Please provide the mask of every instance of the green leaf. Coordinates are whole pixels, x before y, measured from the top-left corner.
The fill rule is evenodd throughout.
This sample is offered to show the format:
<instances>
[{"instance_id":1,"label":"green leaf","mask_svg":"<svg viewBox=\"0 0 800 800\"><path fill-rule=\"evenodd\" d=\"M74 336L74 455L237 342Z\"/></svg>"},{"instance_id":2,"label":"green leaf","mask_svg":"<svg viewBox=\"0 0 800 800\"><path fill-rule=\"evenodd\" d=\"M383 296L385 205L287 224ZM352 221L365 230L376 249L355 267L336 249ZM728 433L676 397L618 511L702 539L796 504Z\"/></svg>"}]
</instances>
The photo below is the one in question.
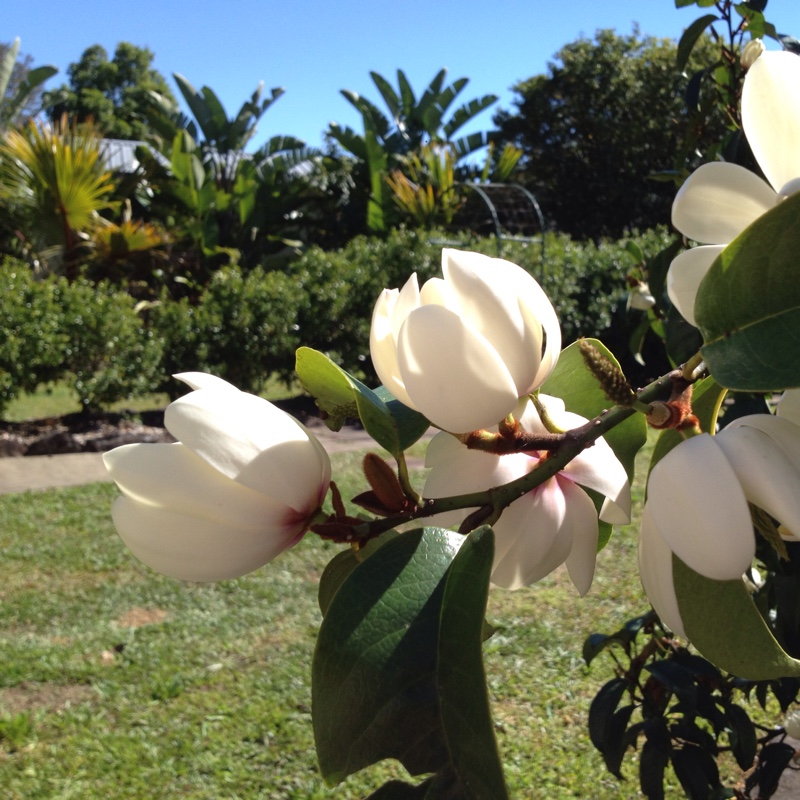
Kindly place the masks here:
<instances>
[{"instance_id":1,"label":"green leaf","mask_svg":"<svg viewBox=\"0 0 800 800\"><path fill-rule=\"evenodd\" d=\"M664 800L664 773L669 761L669 753L648 740L643 745L640 758L640 789L648 800Z\"/></svg>"},{"instance_id":2,"label":"green leaf","mask_svg":"<svg viewBox=\"0 0 800 800\"><path fill-rule=\"evenodd\" d=\"M718 581L707 578L693 571L673 554L673 577L679 610L688 638L700 653L719 668L739 677L754 680L766 680L784 677L800 677L800 661L791 657L780 647L754 603L742 580Z\"/></svg>"},{"instance_id":3,"label":"green leaf","mask_svg":"<svg viewBox=\"0 0 800 800\"><path fill-rule=\"evenodd\" d=\"M326 424L333 430L339 430L347 417L358 417L367 431L377 443L396 457L422 437L430 426L426 418L399 402L383 386L373 391L342 369L324 354L307 347L300 347L296 354L296 371L303 388L314 397L321 410L327 415Z\"/></svg>"},{"instance_id":4,"label":"green leaf","mask_svg":"<svg viewBox=\"0 0 800 800\"><path fill-rule=\"evenodd\" d=\"M712 14L708 14L695 20L693 23L686 28L679 41L677 51L676 64L678 72L682 73L690 57L697 40L701 37L708 26L719 20L719 16Z\"/></svg>"},{"instance_id":5,"label":"green leaf","mask_svg":"<svg viewBox=\"0 0 800 800\"><path fill-rule=\"evenodd\" d=\"M337 554L326 566L320 579L318 591L318 601L321 613L325 616L336 592L355 568L369 557L388 541L399 535L396 530L390 530L371 540L365 545L359 549L349 548Z\"/></svg>"},{"instance_id":6,"label":"green leaf","mask_svg":"<svg viewBox=\"0 0 800 800\"><path fill-rule=\"evenodd\" d=\"M800 360L796 357L800 344L800 283L797 279L797 254L800 249L800 194L795 194L759 218L723 250L700 285L695 306L697 322L705 342L702 351L711 372L718 381L729 388L750 391L771 391L800 385Z\"/></svg>"},{"instance_id":7,"label":"green leaf","mask_svg":"<svg viewBox=\"0 0 800 800\"><path fill-rule=\"evenodd\" d=\"M729 738L732 753L741 769L748 770L752 767L755 760L757 749L757 735L755 727L747 712L740 706L733 704L727 709L727 715L729 726Z\"/></svg>"},{"instance_id":8,"label":"green leaf","mask_svg":"<svg viewBox=\"0 0 800 800\"><path fill-rule=\"evenodd\" d=\"M567 410L589 419L593 418L609 408L610 403L605 394L585 363L577 342L572 344L562 351L556 368L540 390L544 393L563 399ZM647 427L643 414L635 414L606 434L604 438L611 447L632 481L633 476L635 456L647 440ZM616 365L619 366L615 356L597 339L586 339Z\"/></svg>"},{"instance_id":9,"label":"green leaf","mask_svg":"<svg viewBox=\"0 0 800 800\"><path fill-rule=\"evenodd\" d=\"M485 526L465 537L432 527L401 534L384 545L350 574L333 598L319 633L312 669L313 721L320 769L328 784L336 784L355 772L389 757L399 760L411 774L438 773L453 798L508 798L494 737L481 656L481 634L494 551L492 530Z\"/></svg>"}]
</instances>

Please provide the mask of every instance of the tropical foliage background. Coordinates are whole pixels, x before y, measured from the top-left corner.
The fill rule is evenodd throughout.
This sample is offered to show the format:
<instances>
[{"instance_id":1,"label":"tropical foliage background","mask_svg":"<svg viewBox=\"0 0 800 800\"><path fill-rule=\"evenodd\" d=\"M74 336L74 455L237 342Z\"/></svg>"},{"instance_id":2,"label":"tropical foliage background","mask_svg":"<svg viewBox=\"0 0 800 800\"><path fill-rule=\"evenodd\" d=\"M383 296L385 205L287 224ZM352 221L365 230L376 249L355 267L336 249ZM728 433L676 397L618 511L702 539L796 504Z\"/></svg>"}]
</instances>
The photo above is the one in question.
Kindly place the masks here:
<instances>
[{"instance_id":1,"label":"tropical foliage background","mask_svg":"<svg viewBox=\"0 0 800 800\"><path fill-rule=\"evenodd\" d=\"M389 78L372 71L365 95L348 88L340 93L360 113L360 130L330 123L323 148L315 149L290 134L273 134L257 149L250 148L254 133L285 90L258 85L232 115L209 86L197 88L183 74L172 75L188 115L153 66L153 52L123 41L111 58L99 44L86 49L58 88L43 91L55 70L21 54L19 40L0 47L0 411L25 394L66 386L87 414L131 398L181 391L169 375L186 370L210 371L255 394L280 381L292 390L296 351L302 344L324 353L368 384L374 384L368 344L371 309L382 288L400 286L412 271L424 279L437 273L443 243L508 258L536 276L558 311L566 345L582 337L600 338L619 358L626 373L640 386L698 350L698 333L671 308L664 291L666 268L685 242L669 228L669 211L676 189L697 164L721 157L754 168L753 158L738 132L737 104L743 73L738 57L743 34L776 35L763 21L764 2L716 3L722 17L739 25L719 34L706 16L676 41L604 30L564 46L546 72L518 83L513 109L497 109L495 94L469 99L468 78L450 79L442 68L423 89L412 87L402 68ZM664 753L642 757L641 785L648 797L662 797L664 779L695 797L720 785L716 760L725 752L727 774L752 763L757 729L735 701L751 690L769 712L790 707L799 686L776 682L768 687L743 686L733 677L707 673L682 650L674 650L645 609L619 629L586 641L583 656L587 664L617 644L625 653L611 668L636 684L643 716L665 717L658 690L692 696L675 736L694 736L703 755L687 765L674 758L666 780ZM604 685L590 725L591 740L611 774L619 775L624 754L648 722L621 721ZM523 199L492 222L491 209L482 199L508 183L524 187ZM0 739L26 740L25 721L10 715L0 725ZM180 697L183 685L165 674L153 691L158 701ZM492 111L486 131L463 136L462 128ZM702 785L681 777L684 770L717 773ZM511 217L523 207L528 214L526 231L512 230ZM610 691L618 703L624 689L617 682ZM506 659L501 638L495 656ZM518 624L513 606L508 625Z\"/></svg>"}]
</instances>

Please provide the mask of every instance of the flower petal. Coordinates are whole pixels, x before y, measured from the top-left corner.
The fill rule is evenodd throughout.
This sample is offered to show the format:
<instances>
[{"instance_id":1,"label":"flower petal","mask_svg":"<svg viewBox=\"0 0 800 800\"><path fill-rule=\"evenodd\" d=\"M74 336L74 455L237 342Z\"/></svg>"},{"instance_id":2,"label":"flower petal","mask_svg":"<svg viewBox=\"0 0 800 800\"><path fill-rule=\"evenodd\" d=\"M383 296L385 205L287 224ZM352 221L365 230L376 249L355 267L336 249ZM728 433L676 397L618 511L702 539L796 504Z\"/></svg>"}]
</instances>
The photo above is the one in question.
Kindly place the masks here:
<instances>
[{"instance_id":1,"label":"flower petal","mask_svg":"<svg viewBox=\"0 0 800 800\"><path fill-rule=\"evenodd\" d=\"M173 377L188 385L192 390L211 389L220 391L241 392L238 388L223 379L208 373L198 372L185 372L172 375Z\"/></svg>"},{"instance_id":2,"label":"flower petal","mask_svg":"<svg viewBox=\"0 0 800 800\"><path fill-rule=\"evenodd\" d=\"M458 315L439 305L421 306L411 313L402 328L398 345L398 361L403 382L417 409L435 425L451 432L466 432L496 424L514 409L518 397L516 387L505 365L495 350L480 333L465 324Z\"/></svg>"},{"instance_id":3,"label":"flower petal","mask_svg":"<svg viewBox=\"0 0 800 800\"><path fill-rule=\"evenodd\" d=\"M543 336L541 323L534 314L523 314L520 309L520 299L532 294L538 286L533 278L520 267L505 260L493 258L477 253L460 251L444 248L442 254L442 268L445 280L452 288L458 300L458 312L467 324L484 338L491 345L505 365L516 387L517 396L524 394L533 383L541 361Z\"/></svg>"},{"instance_id":4,"label":"flower petal","mask_svg":"<svg viewBox=\"0 0 800 800\"><path fill-rule=\"evenodd\" d=\"M752 151L767 179L779 193L785 185L800 176L800 98L800 58L795 54L784 51L769 51L761 54L749 70L744 81L741 105L743 128Z\"/></svg>"},{"instance_id":5,"label":"flower petal","mask_svg":"<svg viewBox=\"0 0 800 800\"><path fill-rule=\"evenodd\" d=\"M724 248L720 245L694 247L680 254L672 261L667 274L667 289L670 300L682 316L692 325L697 325L694 313L694 306L699 286L714 261Z\"/></svg>"},{"instance_id":6,"label":"flower petal","mask_svg":"<svg viewBox=\"0 0 800 800\"><path fill-rule=\"evenodd\" d=\"M319 493L327 488L326 475L330 475L329 459L324 450L313 445L310 440L311 435L299 422L264 399L244 392L233 393L208 389L192 392L169 405L165 414L166 428L179 440L221 473L267 496L278 500L300 512L312 511L318 504Z\"/></svg>"},{"instance_id":7,"label":"flower petal","mask_svg":"<svg viewBox=\"0 0 800 800\"><path fill-rule=\"evenodd\" d=\"M279 522L289 510L286 505L238 483L219 472L181 443L169 444L132 444L119 447L104 454L103 459L110 475L125 495L141 503L236 527L262 528Z\"/></svg>"},{"instance_id":8,"label":"flower petal","mask_svg":"<svg viewBox=\"0 0 800 800\"><path fill-rule=\"evenodd\" d=\"M586 449L561 471L581 485L598 492L606 497L601 516L604 521L617 525L629 524L632 503L630 485L626 471L607 442L601 438L591 447Z\"/></svg>"},{"instance_id":9,"label":"flower petal","mask_svg":"<svg viewBox=\"0 0 800 800\"><path fill-rule=\"evenodd\" d=\"M716 437L716 441L734 470L749 502L762 509L793 532L800 532L800 474L797 463L792 461L772 436L757 428L746 424L734 427L728 426ZM783 422L775 417L766 417L772 421ZM788 421L785 426L794 427Z\"/></svg>"},{"instance_id":10,"label":"flower petal","mask_svg":"<svg viewBox=\"0 0 800 800\"><path fill-rule=\"evenodd\" d=\"M728 580L739 578L751 564L755 554L755 541L748 505L737 476L714 437L703 434L682 442L670 451L650 472L647 491L647 505L667 545L681 560L698 573L715 580Z\"/></svg>"},{"instance_id":11,"label":"flower petal","mask_svg":"<svg viewBox=\"0 0 800 800\"><path fill-rule=\"evenodd\" d=\"M373 365L380 381L392 394L398 401L411 408L415 408L405 389L400 376L396 350L396 340L393 327L394 310L398 302L399 291L395 289L391 290L385 289L378 299L373 311L370 333L370 353Z\"/></svg>"},{"instance_id":12,"label":"flower petal","mask_svg":"<svg viewBox=\"0 0 800 800\"><path fill-rule=\"evenodd\" d=\"M646 503L642 515L638 555L640 575L643 587L651 603L661 619L672 631L682 637L687 639L685 632L674 587L673 577L672 552L661 534L649 507Z\"/></svg>"},{"instance_id":13,"label":"flower petal","mask_svg":"<svg viewBox=\"0 0 800 800\"><path fill-rule=\"evenodd\" d=\"M599 532L597 513L594 504L591 499L583 490L566 480L559 480L560 484L566 500L568 520L572 530L572 546L565 563L571 580L581 596L585 595L591 586L595 569Z\"/></svg>"},{"instance_id":14,"label":"flower petal","mask_svg":"<svg viewBox=\"0 0 800 800\"><path fill-rule=\"evenodd\" d=\"M784 416L774 416L767 414L756 414L742 417L734 420L726 426L725 431L742 426L752 427L760 430L771 438L775 445L780 448L793 465L796 470L800 470L800 426Z\"/></svg>"},{"instance_id":15,"label":"flower petal","mask_svg":"<svg viewBox=\"0 0 800 800\"><path fill-rule=\"evenodd\" d=\"M778 201L778 195L765 181L748 169L731 163L713 162L701 166L690 175L678 192L672 205L672 224L688 238L704 244L727 244L760 216L775 206Z\"/></svg>"},{"instance_id":16,"label":"flower petal","mask_svg":"<svg viewBox=\"0 0 800 800\"><path fill-rule=\"evenodd\" d=\"M165 575L182 580L199 581L217 581L241 576L260 567L294 544L304 528L296 523L266 531L263 525L253 528L241 528L143 504L123 495L116 499L112 507L112 517L119 535L135 556L148 566Z\"/></svg>"},{"instance_id":17,"label":"flower petal","mask_svg":"<svg viewBox=\"0 0 800 800\"><path fill-rule=\"evenodd\" d=\"M540 580L565 561L572 547L572 531L570 526L565 524L567 509L565 497L557 481L551 479L511 504L493 526L496 539L495 561L491 579L494 584L507 589L517 589Z\"/></svg>"}]
</instances>

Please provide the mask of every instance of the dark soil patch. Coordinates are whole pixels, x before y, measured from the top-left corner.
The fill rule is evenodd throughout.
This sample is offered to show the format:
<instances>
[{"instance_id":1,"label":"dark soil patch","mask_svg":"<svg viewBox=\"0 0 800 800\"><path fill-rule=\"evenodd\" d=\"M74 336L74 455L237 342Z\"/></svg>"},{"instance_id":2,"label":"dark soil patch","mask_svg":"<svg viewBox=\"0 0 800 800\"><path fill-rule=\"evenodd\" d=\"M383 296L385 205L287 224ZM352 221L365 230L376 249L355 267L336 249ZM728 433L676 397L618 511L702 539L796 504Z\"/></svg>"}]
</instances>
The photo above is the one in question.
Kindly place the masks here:
<instances>
[{"instance_id":1,"label":"dark soil patch","mask_svg":"<svg viewBox=\"0 0 800 800\"><path fill-rule=\"evenodd\" d=\"M57 417L19 422L0 422L0 457L31 456L87 452L104 452L122 445L137 442L171 442L175 439L164 429L164 409L157 409L152 411L119 413L76 413ZM275 405L290 413L310 428L324 426L313 398L306 396L298 396L284 400L275 401Z\"/></svg>"}]
</instances>

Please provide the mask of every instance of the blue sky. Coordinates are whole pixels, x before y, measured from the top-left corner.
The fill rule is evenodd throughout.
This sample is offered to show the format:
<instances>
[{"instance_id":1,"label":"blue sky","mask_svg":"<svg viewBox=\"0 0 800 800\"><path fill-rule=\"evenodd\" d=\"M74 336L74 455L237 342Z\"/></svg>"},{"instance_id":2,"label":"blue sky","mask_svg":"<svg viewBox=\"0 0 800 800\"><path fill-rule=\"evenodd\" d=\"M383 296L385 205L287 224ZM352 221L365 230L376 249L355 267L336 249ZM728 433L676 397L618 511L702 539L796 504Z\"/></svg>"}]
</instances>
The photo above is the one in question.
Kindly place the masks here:
<instances>
[{"instance_id":1,"label":"blue sky","mask_svg":"<svg viewBox=\"0 0 800 800\"><path fill-rule=\"evenodd\" d=\"M359 128L358 116L338 90L351 89L381 103L368 72L376 70L396 85L396 70L403 69L418 95L442 67L448 68L448 79L471 78L459 99L465 101L491 92L501 97L493 109L479 116L469 130L490 128L492 110L511 107L514 83L545 71L549 60L565 44L604 27L628 34L637 22L642 33L677 39L688 24L709 9L676 8L672 0L498 0L492 3L467 0L300 0L288 3L269 0L192 0L26 0L15 2L5 0L0 41L22 40L22 51L33 56L35 65L51 63L62 71L48 85L66 82L66 69L89 46L100 43L112 54L119 40L150 48L156 54L154 65L167 79L177 95L171 73L181 73L196 87L211 86L231 117L263 79L266 88L281 86L287 91L263 116L255 143L275 134L290 134L305 139L310 146L320 146L329 121ZM766 14L779 31L800 38L800 4L795 0L771 0Z\"/></svg>"}]
</instances>

